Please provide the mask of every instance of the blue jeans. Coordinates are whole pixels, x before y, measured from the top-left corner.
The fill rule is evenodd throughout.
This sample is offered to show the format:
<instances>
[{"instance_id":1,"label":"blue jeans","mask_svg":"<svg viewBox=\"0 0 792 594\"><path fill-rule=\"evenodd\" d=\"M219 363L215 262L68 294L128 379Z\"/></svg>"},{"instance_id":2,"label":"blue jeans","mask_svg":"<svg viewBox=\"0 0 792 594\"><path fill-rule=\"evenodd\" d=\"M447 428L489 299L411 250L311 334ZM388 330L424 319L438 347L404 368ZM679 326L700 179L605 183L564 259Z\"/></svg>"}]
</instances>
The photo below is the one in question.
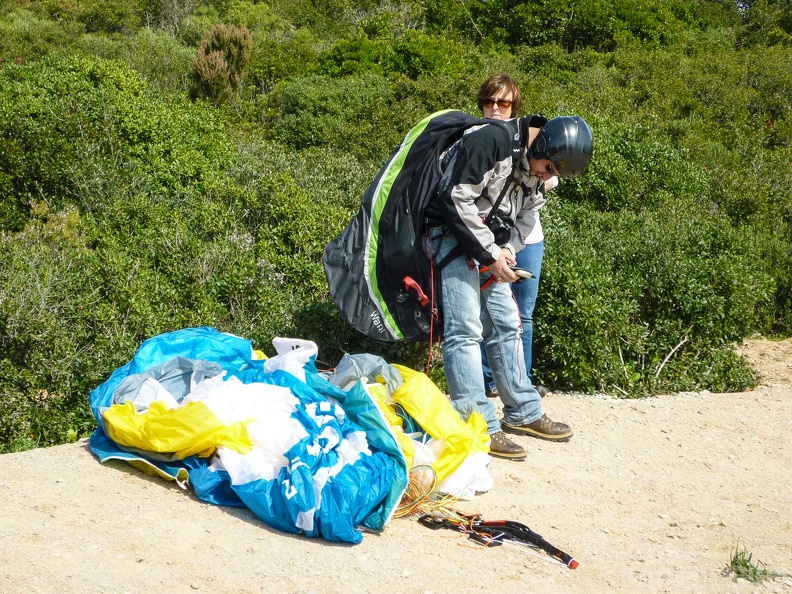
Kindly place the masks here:
<instances>
[{"instance_id":1,"label":"blue jeans","mask_svg":"<svg viewBox=\"0 0 792 594\"><path fill-rule=\"evenodd\" d=\"M526 245L516 256L517 266L528 270L534 274L536 278L530 279L511 285L512 292L516 301L522 325L522 345L526 370L529 382L532 382L531 372L532 368L532 318L537 298L544 251L544 241ZM489 366L486 349L482 346L481 351L485 385L488 392L496 385Z\"/></svg>"},{"instance_id":2,"label":"blue jeans","mask_svg":"<svg viewBox=\"0 0 792 594\"><path fill-rule=\"evenodd\" d=\"M489 278L489 273L479 274L478 265L461 254L444 267L441 273L444 337L442 346L445 372L452 404L464 419L473 411L477 411L485 418L490 434L501 430L494 403L486 397L481 362L481 343L485 346L503 405L503 421L515 425L528 424L540 418L543 413L540 395L532 388L524 363L518 311L508 284L491 283L484 291L480 290L481 283ZM438 262L458 244L450 234L439 237L439 230L434 230L432 248Z\"/></svg>"}]
</instances>

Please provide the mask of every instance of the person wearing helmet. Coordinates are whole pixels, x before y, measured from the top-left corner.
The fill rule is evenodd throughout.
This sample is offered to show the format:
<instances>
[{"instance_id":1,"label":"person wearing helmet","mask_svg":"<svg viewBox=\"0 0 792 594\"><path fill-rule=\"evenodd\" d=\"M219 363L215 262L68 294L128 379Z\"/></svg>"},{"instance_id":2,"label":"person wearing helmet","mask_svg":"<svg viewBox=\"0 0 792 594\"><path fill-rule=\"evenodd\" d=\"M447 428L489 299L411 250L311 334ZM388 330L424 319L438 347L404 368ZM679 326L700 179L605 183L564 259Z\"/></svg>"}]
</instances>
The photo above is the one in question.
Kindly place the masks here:
<instances>
[{"instance_id":1,"label":"person wearing helmet","mask_svg":"<svg viewBox=\"0 0 792 594\"><path fill-rule=\"evenodd\" d=\"M569 425L550 420L543 410L541 398L531 385L521 353L520 318L509 285L519 278L512 269L535 220L528 214L544 203L544 183L554 176L572 178L584 172L592 154L591 130L580 116L547 119L531 116L499 123L485 123L471 128L441 156L441 177L437 196L425 209L428 230L427 253L439 263L442 291L444 338L442 346L445 373L452 403L465 419L475 410L484 417L491 440L490 454L517 461L526 458L525 448L510 439L504 431L556 441L567 441L573 433ZM497 419L495 405L485 394L480 345L483 341L503 405L503 419Z\"/></svg>"},{"instance_id":2,"label":"person wearing helmet","mask_svg":"<svg viewBox=\"0 0 792 594\"><path fill-rule=\"evenodd\" d=\"M592 135L589 125L579 116L561 116L549 120L529 142L527 154L532 159L552 161L560 177L570 179L578 176L586 170L592 154Z\"/></svg>"},{"instance_id":3,"label":"person wearing helmet","mask_svg":"<svg viewBox=\"0 0 792 594\"><path fill-rule=\"evenodd\" d=\"M533 313L538 294L544 251L544 236L540 218L540 212L538 208L526 213L526 219L534 218L531 228L525 239L524 248L516 254L517 267L529 271L534 276L512 284L511 288L518 308L522 328L521 341L526 374L533 385L532 369L533 359ZM509 74L494 74L484 81L477 92L477 102L484 118L500 120L515 118L519 113L522 101L520 90L515 80ZM486 393L489 398L498 398L498 391L489 364L484 343L481 342L482 364ZM543 194L545 195L558 185L558 177L554 176L544 182ZM534 386L541 396L546 389L541 386Z\"/></svg>"}]
</instances>

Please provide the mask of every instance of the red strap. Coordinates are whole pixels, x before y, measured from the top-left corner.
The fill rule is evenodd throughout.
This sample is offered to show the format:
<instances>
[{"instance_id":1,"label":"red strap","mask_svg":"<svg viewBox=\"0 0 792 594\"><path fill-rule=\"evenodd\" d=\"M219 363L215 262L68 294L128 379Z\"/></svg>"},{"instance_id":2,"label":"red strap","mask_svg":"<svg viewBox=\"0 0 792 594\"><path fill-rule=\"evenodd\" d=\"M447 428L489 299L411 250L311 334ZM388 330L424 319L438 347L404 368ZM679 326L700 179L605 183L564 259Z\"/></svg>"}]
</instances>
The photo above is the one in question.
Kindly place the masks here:
<instances>
[{"instance_id":1,"label":"red strap","mask_svg":"<svg viewBox=\"0 0 792 594\"><path fill-rule=\"evenodd\" d=\"M492 283L496 281L496 278L494 274L492 274L485 283L480 286L480 291L486 290ZM479 272L482 273L489 272L489 266L482 266L479 268Z\"/></svg>"}]
</instances>

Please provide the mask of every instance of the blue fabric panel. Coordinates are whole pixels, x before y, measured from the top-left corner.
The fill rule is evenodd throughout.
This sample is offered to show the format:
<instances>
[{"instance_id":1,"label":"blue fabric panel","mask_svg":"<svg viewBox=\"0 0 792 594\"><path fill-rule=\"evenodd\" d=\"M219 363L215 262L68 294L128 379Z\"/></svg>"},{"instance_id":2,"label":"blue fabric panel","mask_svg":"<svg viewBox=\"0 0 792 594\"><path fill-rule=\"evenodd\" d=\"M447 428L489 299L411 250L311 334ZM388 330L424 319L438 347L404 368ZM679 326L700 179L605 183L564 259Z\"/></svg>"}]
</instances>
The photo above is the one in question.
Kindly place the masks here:
<instances>
[{"instance_id":1,"label":"blue fabric panel","mask_svg":"<svg viewBox=\"0 0 792 594\"><path fill-rule=\"evenodd\" d=\"M126 377L143 372L155 366L166 362L175 357L183 357L196 360L216 361L225 369L234 370L244 369L251 366L252 345L250 340L219 332L210 327L198 327L179 330L159 335L145 341L140 347L132 360L127 364L115 370L108 380L89 393L89 402L96 421L100 424L100 408L111 406L114 391Z\"/></svg>"},{"instance_id":2,"label":"blue fabric panel","mask_svg":"<svg viewBox=\"0 0 792 594\"><path fill-rule=\"evenodd\" d=\"M208 469L208 460L194 457L181 461L125 451L106 436L100 427L91 437L90 446L100 460L115 458L145 461L175 478L182 469L188 470L190 484L199 498L212 504L239 506L243 504L270 526L291 533L303 532L296 524L303 514L313 514L313 528L305 531L306 536L319 536L332 541L359 543L362 539L361 525L377 530L382 529L397 505L407 483L406 463L397 443L385 420L360 382L347 392L333 385L318 373L312 359L305 365L306 383L282 370L264 373L264 362L251 360L251 344L249 340L218 332L212 328L200 327L163 334L145 341L129 363L113 372L109 379L90 393L89 400L95 417L100 421L101 409L112 405L114 392L126 378L145 373L158 366L168 367L167 363L176 357L213 362L246 383L261 382L289 388L301 403L294 414L309 435L284 453L289 462L276 479L255 481L242 485L231 485L227 472ZM342 437L356 431L365 431L373 455L363 455L356 463L344 466L336 477L329 478L322 491L320 508L315 511L314 475L323 468L334 466L340 457L334 445L319 433L332 428ZM316 404L316 412L326 421L321 427L304 406ZM338 420L336 406L342 406L345 414Z\"/></svg>"},{"instance_id":3,"label":"blue fabric panel","mask_svg":"<svg viewBox=\"0 0 792 594\"><path fill-rule=\"evenodd\" d=\"M194 457L185 460L185 466L189 471L189 482L197 497L203 501L216 505L236 507L244 507L245 505L231 487L230 478L227 472L208 469L206 459Z\"/></svg>"},{"instance_id":4,"label":"blue fabric panel","mask_svg":"<svg viewBox=\"0 0 792 594\"><path fill-rule=\"evenodd\" d=\"M317 391L338 401L351 420L365 429L368 442L373 451L383 452L393 460L390 490L379 508L372 511L363 524L373 530L382 530L400 501L408 482L408 470L406 461L396 440L382 415L361 382L357 382L352 388L345 392L332 384L320 373L306 375L306 382Z\"/></svg>"}]
</instances>

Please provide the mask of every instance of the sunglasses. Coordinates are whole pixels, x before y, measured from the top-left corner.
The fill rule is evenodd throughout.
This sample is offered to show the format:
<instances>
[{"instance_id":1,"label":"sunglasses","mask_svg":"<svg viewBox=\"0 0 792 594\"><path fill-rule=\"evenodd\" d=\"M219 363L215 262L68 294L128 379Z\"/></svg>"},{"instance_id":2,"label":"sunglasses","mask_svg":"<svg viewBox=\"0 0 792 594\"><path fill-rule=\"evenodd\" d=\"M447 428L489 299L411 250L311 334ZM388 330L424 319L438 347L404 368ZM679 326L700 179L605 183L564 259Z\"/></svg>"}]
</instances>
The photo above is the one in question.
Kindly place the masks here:
<instances>
[{"instance_id":1,"label":"sunglasses","mask_svg":"<svg viewBox=\"0 0 792 594\"><path fill-rule=\"evenodd\" d=\"M496 103L499 108L511 108L513 101L504 99L487 98L482 100L482 106L488 108L492 108Z\"/></svg>"}]
</instances>

